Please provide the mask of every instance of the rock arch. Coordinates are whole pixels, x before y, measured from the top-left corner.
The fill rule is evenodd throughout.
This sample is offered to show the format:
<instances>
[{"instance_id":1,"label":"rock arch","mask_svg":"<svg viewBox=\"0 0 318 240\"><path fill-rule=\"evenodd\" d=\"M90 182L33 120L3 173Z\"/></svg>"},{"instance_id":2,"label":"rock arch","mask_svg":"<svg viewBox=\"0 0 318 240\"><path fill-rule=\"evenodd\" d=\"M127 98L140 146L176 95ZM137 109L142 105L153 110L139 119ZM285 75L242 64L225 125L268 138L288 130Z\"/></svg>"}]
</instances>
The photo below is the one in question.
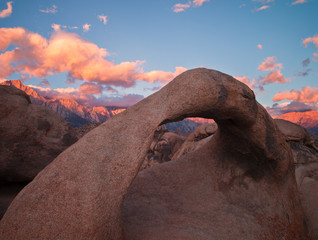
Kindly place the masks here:
<instances>
[{"instance_id":1,"label":"rock arch","mask_svg":"<svg viewBox=\"0 0 318 240\"><path fill-rule=\"evenodd\" d=\"M188 71L180 75L162 89L96 128L62 153L49 165L27 186L23 189L12 203L0 223L0 235L5 239L25 239L25 235L32 239L125 239L121 210L123 198L137 173L151 142L154 131L160 124L180 120L186 117L202 117L215 119L219 127L213 143L216 152L213 156L214 162L227 170L222 172L215 172L210 168L210 175L217 180L219 184L216 190L231 195L233 187L236 183L245 184L253 183L251 195L261 184L267 192L263 200L270 218L275 216L280 224L284 224L283 233L306 239L307 233L303 222L304 218L297 191L294 174L292 158L290 150L273 121L264 108L256 102L254 94L246 85L225 74L217 71L201 68ZM230 204L239 206L250 197L235 193ZM269 227L256 222L265 233L269 230L280 231L274 226ZM271 200L271 185L278 195ZM246 206L250 212L254 206ZM280 205L274 208L274 201ZM223 159L214 159L219 156Z\"/></svg>"}]
</instances>

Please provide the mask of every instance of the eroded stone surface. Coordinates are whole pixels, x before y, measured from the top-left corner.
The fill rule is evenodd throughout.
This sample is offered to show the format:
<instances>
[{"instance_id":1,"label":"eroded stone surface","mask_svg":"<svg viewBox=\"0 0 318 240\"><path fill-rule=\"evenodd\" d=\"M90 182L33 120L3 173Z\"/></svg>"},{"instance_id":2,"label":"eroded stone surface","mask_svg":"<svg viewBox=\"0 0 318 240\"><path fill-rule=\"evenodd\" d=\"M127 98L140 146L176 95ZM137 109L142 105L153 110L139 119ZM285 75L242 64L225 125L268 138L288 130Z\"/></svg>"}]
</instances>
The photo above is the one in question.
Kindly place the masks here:
<instances>
[{"instance_id":1,"label":"eroded stone surface","mask_svg":"<svg viewBox=\"0 0 318 240\"><path fill-rule=\"evenodd\" d=\"M307 231L303 212L300 202L295 180L292 156L289 146L264 108L257 103L253 93L248 87L229 76L216 71L205 69L195 69L183 73L159 91L91 131L60 155L48 166L16 197L0 223L0 234L6 239L22 239L26 237L39 239L209 239L308 239ZM180 120L185 117L203 117L215 119L219 127L218 131L204 147L177 160L155 166L140 173L133 183L125 200L124 209L124 229L121 214L122 200L142 163L152 140L155 129L162 123Z\"/></svg>"},{"instance_id":2,"label":"eroded stone surface","mask_svg":"<svg viewBox=\"0 0 318 240\"><path fill-rule=\"evenodd\" d=\"M0 85L0 163L0 182L14 182L31 181L36 175L40 171L54 159L61 152L77 140L72 134L70 125L56 113L46 108L31 104L29 96L22 91L14 87Z\"/></svg>"}]
</instances>

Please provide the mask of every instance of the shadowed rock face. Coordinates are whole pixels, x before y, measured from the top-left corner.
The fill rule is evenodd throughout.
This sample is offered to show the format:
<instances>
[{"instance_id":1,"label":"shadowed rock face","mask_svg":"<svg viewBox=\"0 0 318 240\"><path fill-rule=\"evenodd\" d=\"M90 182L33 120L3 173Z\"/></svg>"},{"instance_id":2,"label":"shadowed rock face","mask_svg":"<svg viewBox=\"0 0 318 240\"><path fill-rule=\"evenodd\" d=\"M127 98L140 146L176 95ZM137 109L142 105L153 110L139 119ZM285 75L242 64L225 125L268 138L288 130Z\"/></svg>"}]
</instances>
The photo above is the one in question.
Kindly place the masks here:
<instances>
[{"instance_id":1,"label":"shadowed rock face","mask_svg":"<svg viewBox=\"0 0 318 240\"><path fill-rule=\"evenodd\" d=\"M308 221L308 226L311 232L312 239L318 239L318 194L317 196L318 188L318 138L314 135L304 128L291 122L281 119L275 119L275 121L285 137L287 142L290 144L292 151L295 165L295 169L296 179L298 187L303 208Z\"/></svg>"},{"instance_id":2,"label":"shadowed rock face","mask_svg":"<svg viewBox=\"0 0 318 240\"><path fill-rule=\"evenodd\" d=\"M248 87L229 76L216 71L205 69L195 69L183 73L159 91L91 131L60 155L49 165L16 197L0 223L0 234L5 239L23 239L27 236L32 239L202 239L308 239L306 225L296 186L291 151L278 129L264 108L257 103L253 93ZM123 209L124 225L121 214L123 198L138 172L153 138L153 134L160 124L180 120L186 117L203 117L215 119L219 127L216 133L204 147L175 161L168 162L143 171L137 177L128 192Z\"/></svg>"},{"instance_id":3,"label":"shadowed rock face","mask_svg":"<svg viewBox=\"0 0 318 240\"><path fill-rule=\"evenodd\" d=\"M77 140L70 132L71 128L67 122L57 114L49 109L31 104L29 96L22 91L14 87L0 85L0 182L14 182L31 181L36 175L40 171L47 165L57 157L57 155Z\"/></svg>"}]
</instances>

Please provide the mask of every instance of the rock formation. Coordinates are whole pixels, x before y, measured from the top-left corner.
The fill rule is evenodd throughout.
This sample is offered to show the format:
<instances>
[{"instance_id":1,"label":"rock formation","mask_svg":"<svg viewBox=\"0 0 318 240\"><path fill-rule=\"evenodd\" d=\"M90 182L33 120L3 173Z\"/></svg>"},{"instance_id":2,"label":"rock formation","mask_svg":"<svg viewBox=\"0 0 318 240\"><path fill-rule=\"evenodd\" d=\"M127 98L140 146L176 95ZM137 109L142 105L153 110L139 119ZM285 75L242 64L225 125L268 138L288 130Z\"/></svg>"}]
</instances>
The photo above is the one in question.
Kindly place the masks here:
<instances>
[{"instance_id":1,"label":"rock formation","mask_svg":"<svg viewBox=\"0 0 318 240\"><path fill-rule=\"evenodd\" d=\"M140 170L142 170L146 168L151 167L157 164L163 163L171 160L175 154L181 146L185 140L185 137L176 133L177 132L169 132L165 125L162 125L156 129L153 139L150 145L150 148L147 153L145 160L142 165Z\"/></svg>"},{"instance_id":2,"label":"rock formation","mask_svg":"<svg viewBox=\"0 0 318 240\"><path fill-rule=\"evenodd\" d=\"M190 134L179 149L177 149L176 153L173 155L172 160L178 159L180 157L184 155L194 151L198 149L208 142L217 129L217 127L216 123L210 124L212 123L206 123L197 127L194 132Z\"/></svg>"},{"instance_id":3,"label":"rock formation","mask_svg":"<svg viewBox=\"0 0 318 240\"><path fill-rule=\"evenodd\" d=\"M0 181L9 182L14 182L31 181L35 176L39 172L55 158L65 149L77 140L71 133L71 128L67 122L56 113L46 108L31 104L29 96L24 92L14 87L0 85L0 153Z\"/></svg>"},{"instance_id":4,"label":"rock formation","mask_svg":"<svg viewBox=\"0 0 318 240\"><path fill-rule=\"evenodd\" d=\"M304 112L292 112L286 113L278 117L280 119L282 119L287 120L302 126L303 127L304 127L317 136L318 136L318 112L316 111L308 111Z\"/></svg>"},{"instance_id":5,"label":"rock formation","mask_svg":"<svg viewBox=\"0 0 318 240\"><path fill-rule=\"evenodd\" d=\"M45 239L272 239L309 239L307 228L295 180L292 153L282 134L264 108L256 102L254 94L247 86L231 77L216 71L205 69L194 69L181 74L161 90L145 99L91 131L61 154L49 165L26 187L22 190L12 203L0 223L0 235L4 239ZM215 119L219 128L209 142L199 149L176 160L164 163L145 170L136 176L150 145L155 131L160 124L180 120L186 117L201 117ZM123 210L122 221L122 202L126 193Z\"/></svg>"},{"instance_id":6,"label":"rock formation","mask_svg":"<svg viewBox=\"0 0 318 240\"><path fill-rule=\"evenodd\" d=\"M308 225L312 235L312 239L318 239L318 167L318 138L312 134L306 129L300 126L288 121L281 119L274 119L277 125L284 135L286 140L289 144L292 150L295 166L295 171L297 183L299 190L302 204L304 208L305 214L308 220Z\"/></svg>"}]
</instances>

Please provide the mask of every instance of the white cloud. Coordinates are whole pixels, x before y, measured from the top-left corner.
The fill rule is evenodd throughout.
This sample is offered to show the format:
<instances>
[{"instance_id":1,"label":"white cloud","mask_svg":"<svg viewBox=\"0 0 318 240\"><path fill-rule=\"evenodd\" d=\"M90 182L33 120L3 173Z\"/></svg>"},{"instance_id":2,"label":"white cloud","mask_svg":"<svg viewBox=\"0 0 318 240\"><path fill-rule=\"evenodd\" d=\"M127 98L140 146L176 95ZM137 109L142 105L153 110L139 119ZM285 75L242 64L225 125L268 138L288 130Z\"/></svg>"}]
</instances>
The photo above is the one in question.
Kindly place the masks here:
<instances>
[{"instance_id":1,"label":"white cloud","mask_svg":"<svg viewBox=\"0 0 318 240\"><path fill-rule=\"evenodd\" d=\"M82 26L84 31L85 32L89 31L91 26L92 25L85 23L87 24L85 24Z\"/></svg>"},{"instance_id":2,"label":"white cloud","mask_svg":"<svg viewBox=\"0 0 318 240\"><path fill-rule=\"evenodd\" d=\"M101 22L105 25L106 25L107 21L107 16L103 15L99 15L98 17Z\"/></svg>"},{"instance_id":3,"label":"white cloud","mask_svg":"<svg viewBox=\"0 0 318 240\"><path fill-rule=\"evenodd\" d=\"M50 8L48 8L44 10L42 9L38 10L41 12L51 14L55 14L57 11L57 7L58 6L54 5Z\"/></svg>"}]
</instances>

